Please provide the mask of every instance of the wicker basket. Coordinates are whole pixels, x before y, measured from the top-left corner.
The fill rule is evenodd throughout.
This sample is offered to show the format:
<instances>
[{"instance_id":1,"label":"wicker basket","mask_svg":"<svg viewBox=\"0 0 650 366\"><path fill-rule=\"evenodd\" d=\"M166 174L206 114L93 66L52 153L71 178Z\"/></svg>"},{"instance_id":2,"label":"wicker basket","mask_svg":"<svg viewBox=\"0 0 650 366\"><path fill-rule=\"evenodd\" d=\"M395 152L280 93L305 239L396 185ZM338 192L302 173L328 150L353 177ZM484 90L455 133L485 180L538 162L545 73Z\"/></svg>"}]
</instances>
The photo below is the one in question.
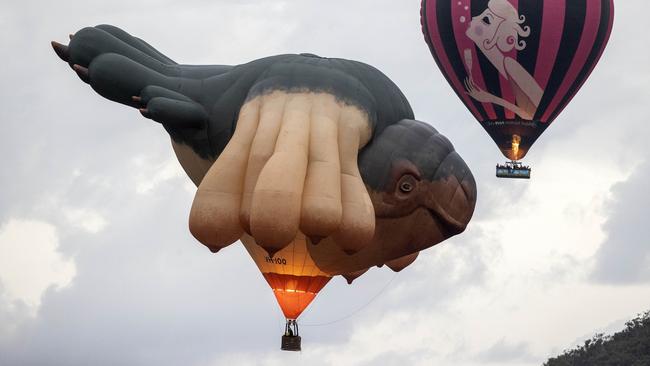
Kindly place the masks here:
<instances>
[{"instance_id":1,"label":"wicker basket","mask_svg":"<svg viewBox=\"0 0 650 366\"><path fill-rule=\"evenodd\" d=\"M283 335L282 338L281 349L285 351L301 351L301 337L299 336L291 336Z\"/></svg>"}]
</instances>

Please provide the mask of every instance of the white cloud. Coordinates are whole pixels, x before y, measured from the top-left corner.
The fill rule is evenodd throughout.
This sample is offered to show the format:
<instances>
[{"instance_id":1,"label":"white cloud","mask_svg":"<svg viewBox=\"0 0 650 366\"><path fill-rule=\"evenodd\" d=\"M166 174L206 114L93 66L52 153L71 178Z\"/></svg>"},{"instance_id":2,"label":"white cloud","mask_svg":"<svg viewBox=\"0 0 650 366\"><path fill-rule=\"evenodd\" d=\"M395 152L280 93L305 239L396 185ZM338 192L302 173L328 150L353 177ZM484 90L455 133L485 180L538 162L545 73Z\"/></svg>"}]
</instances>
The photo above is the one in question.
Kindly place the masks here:
<instances>
[{"instance_id":1,"label":"white cloud","mask_svg":"<svg viewBox=\"0 0 650 366\"><path fill-rule=\"evenodd\" d=\"M5 290L5 294L9 301L20 301L26 304L36 311L40 305L43 294L51 287L58 289L68 286L72 281L76 273L76 267L74 262L61 256L58 251L59 241L56 228L52 225L44 222L25 220L12 219L0 227L0 280Z\"/></svg>"},{"instance_id":2,"label":"white cloud","mask_svg":"<svg viewBox=\"0 0 650 366\"><path fill-rule=\"evenodd\" d=\"M106 218L99 213L91 209L75 208L64 208L62 211L71 226L85 230L89 233L96 234L105 229L108 224Z\"/></svg>"},{"instance_id":3,"label":"white cloud","mask_svg":"<svg viewBox=\"0 0 650 366\"><path fill-rule=\"evenodd\" d=\"M174 179L186 179L186 176L179 164L175 159L169 159L162 162L154 158L141 155L132 159L133 164L139 173L136 176L136 193L143 194L149 193L161 184Z\"/></svg>"}]
</instances>

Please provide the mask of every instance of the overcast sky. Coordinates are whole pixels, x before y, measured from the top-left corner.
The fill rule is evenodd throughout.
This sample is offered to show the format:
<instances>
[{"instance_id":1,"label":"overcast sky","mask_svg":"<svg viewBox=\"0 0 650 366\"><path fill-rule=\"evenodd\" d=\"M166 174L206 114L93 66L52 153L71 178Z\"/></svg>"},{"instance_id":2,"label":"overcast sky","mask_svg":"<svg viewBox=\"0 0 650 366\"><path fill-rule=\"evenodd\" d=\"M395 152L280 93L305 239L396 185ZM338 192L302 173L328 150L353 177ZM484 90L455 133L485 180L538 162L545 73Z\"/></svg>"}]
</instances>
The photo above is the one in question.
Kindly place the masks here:
<instances>
[{"instance_id":1,"label":"overcast sky","mask_svg":"<svg viewBox=\"0 0 650 366\"><path fill-rule=\"evenodd\" d=\"M504 160L492 141L457 99L435 65L420 31L419 0L291 1L262 0L174 1L22 1L4 1L0 7L0 44L3 64L0 68L0 158L0 365L273 365L301 363L313 365L536 365L597 333L622 330L625 321L650 308L650 189L650 119L648 112L650 97L650 33L646 32L650 3L644 0L617 0L614 32L603 58L577 97L530 151L525 162L533 166L532 181L496 180L493 165ZM278 351L284 320L270 290L241 245L235 245L213 256L190 236L186 222L195 189L176 161L164 130L131 109L104 100L83 83L51 51L49 40L67 41L68 34L85 26L110 23L142 38L178 62L235 64L274 54L304 52L359 60L374 65L394 80L410 100L417 118L428 122L448 137L475 174L479 195L475 215L466 232L422 253L416 263L401 273L375 268L349 287L342 278L333 279L302 317L303 352L287 353Z\"/></svg>"}]
</instances>

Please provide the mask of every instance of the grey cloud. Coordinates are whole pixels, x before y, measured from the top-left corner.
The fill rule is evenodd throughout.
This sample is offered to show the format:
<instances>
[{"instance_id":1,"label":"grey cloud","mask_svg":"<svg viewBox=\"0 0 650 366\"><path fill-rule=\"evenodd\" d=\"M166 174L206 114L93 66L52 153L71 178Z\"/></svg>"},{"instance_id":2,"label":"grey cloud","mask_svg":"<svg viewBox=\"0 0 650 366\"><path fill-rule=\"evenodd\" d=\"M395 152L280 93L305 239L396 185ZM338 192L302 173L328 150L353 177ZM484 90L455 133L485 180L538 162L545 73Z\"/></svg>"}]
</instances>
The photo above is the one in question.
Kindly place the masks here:
<instances>
[{"instance_id":1,"label":"grey cloud","mask_svg":"<svg viewBox=\"0 0 650 366\"><path fill-rule=\"evenodd\" d=\"M403 352L385 352L362 364L364 366L380 365L385 366L393 366L414 365L424 360L431 359L432 351L427 349L421 349L423 350L411 351L407 353Z\"/></svg>"},{"instance_id":2,"label":"grey cloud","mask_svg":"<svg viewBox=\"0 0 650 366\"><path fill-rule=\"evenodd\" d=\"M502 338L490 347L477 355L477 360L483 363L494 364L498 364L500 365L510 363L526 361L530 362L539 361L530 352L528 344L524 342L511 344Z\"/></svg>"},{"instance_id":3,"label":"grey cloud","mask_svg":"<svg viewBox=\"0 0 650 366\"><path fill-rule=\"evenodd\" d=\"M607 238L595 255L596 265L592 277L596 281L611 283L650 283L650 227L648 223L648 209L650 205L650 190L648 190L648 182L650 178L650 159L639 166L626 182L618 183L612 190L612 197L608 207L608 219L604 226Z\"/></svg>"},{"instance_id":4,"label":"grey cloud","mask_svg":"<svg viewBox=\"0 0 650 366\"><path fill-rule=\"evenodd\" d=\"M611 90L620 90L621 92L603 93L616 108L607 109L609 128L601 141L609 145L622 146L623 148L607 150L607 154L601 154L602 158L613 158L624 166L629 166L633 173L626 182L622 182L613 187L611 199L606 209L608 218L603 228L608 237L595 255L595 268L591 277L594 281L608 283L650 283L650 228L648 222L650 199L648 187L650 160L639 163L640 159L648 156L648 136L647 95L649 76L647 69L647 61L650 57L650 49L638 45L648 43L649 36L641 22L630 21L631 14L648 13L648 2L633 1L618 3L618 13L627 15L628 19L622 20L619 15L612 38L612 46L607 55L616 65L625 65L626 70L611 67L600 77L606 77Z\"/></svg>"},{"instance_id":5,"label":"grey cloud","mask_svg":"<svg viewBox=\"0 0 650 366\"><path fill-rule=\"evenodd\" d=\"M410 310L421 310L446 307L449 303L471 290L484 285L491 263L500 255L497 243L489 241L478 228L472 228L462 236L453 238L436 246L429 250L422 253L415 263L398 275L394 288L388 295L389 303L393 308L400 308L405 302Z\"/></svg>"},{"instance_id":6,"label":"grey cloud","mask_svg":"<svg viewBox=\"0 0 650 366\"><path fill-rule=\"evenodd\" d=\"M3 346L7 347L13 343L15 332L32 320L29 306L19 300L9 299L6 293L6 291L1 281L0 282L0 324L2 325L0 328L0 350ZM0 354L0 364L6 364L2 362L3 356L4 355Z\"/></svg>"},{"instance_id":7,"label":"grey cloud","mask_svg":"<svg viewBox=\"0 0 650 366\"><path fill-rule=\"evenodd\" d=\"M71 287L58 291L50 290L44 296L38 318L28 327L21 327L15 338L23 347L0 346L0 353L13 365L25 364L46 365L57 359L57 364L76 365L113 365L118 364L141 365L158 365L195 364L219 353L257 349L274 348L281 328L277 323L275 300L252 262L241 247L234 247L215 257L191 238L185 228L186 215L181 208L186 204L184 195L174 195L174 187L170 186L162 190L167 198L148 203L151 197L120 199L121 213L113 213L110 229L100 235L79 234L61 240L68 246L76 247L77 275Z\"/></svg>"}]
</instances>

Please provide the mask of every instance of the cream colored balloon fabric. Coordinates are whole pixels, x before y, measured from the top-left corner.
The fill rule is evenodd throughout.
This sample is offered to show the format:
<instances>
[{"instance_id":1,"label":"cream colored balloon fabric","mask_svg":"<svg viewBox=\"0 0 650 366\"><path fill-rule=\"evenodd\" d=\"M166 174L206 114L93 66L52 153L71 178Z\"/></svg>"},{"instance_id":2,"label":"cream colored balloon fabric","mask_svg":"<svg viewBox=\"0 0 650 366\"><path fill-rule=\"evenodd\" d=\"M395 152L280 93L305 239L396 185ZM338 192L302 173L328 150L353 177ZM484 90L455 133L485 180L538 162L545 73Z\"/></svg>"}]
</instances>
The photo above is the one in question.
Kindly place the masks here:
<instances>
[{"instance_id":1,"label":"cream colored balloon fabric","mask_svg":"<svg viewBox=\"0 0 650 366\"><path fill-rule=\"evenodd\" d=\"M255 98L244 104L240 112L235 134L202 181L195 197L190 216L190 230L199 241L216 250L235 242L246 231L272 255L291 243L302 230L308 237L319 238L331 236L346 254L357 252L372 239L374 231L375 219L373 207L359 172L357 164L357 153L370 139L370 125L367 114L358 108L347 104L326 93L275 91Z\"/></svg>"}]
</instances>

